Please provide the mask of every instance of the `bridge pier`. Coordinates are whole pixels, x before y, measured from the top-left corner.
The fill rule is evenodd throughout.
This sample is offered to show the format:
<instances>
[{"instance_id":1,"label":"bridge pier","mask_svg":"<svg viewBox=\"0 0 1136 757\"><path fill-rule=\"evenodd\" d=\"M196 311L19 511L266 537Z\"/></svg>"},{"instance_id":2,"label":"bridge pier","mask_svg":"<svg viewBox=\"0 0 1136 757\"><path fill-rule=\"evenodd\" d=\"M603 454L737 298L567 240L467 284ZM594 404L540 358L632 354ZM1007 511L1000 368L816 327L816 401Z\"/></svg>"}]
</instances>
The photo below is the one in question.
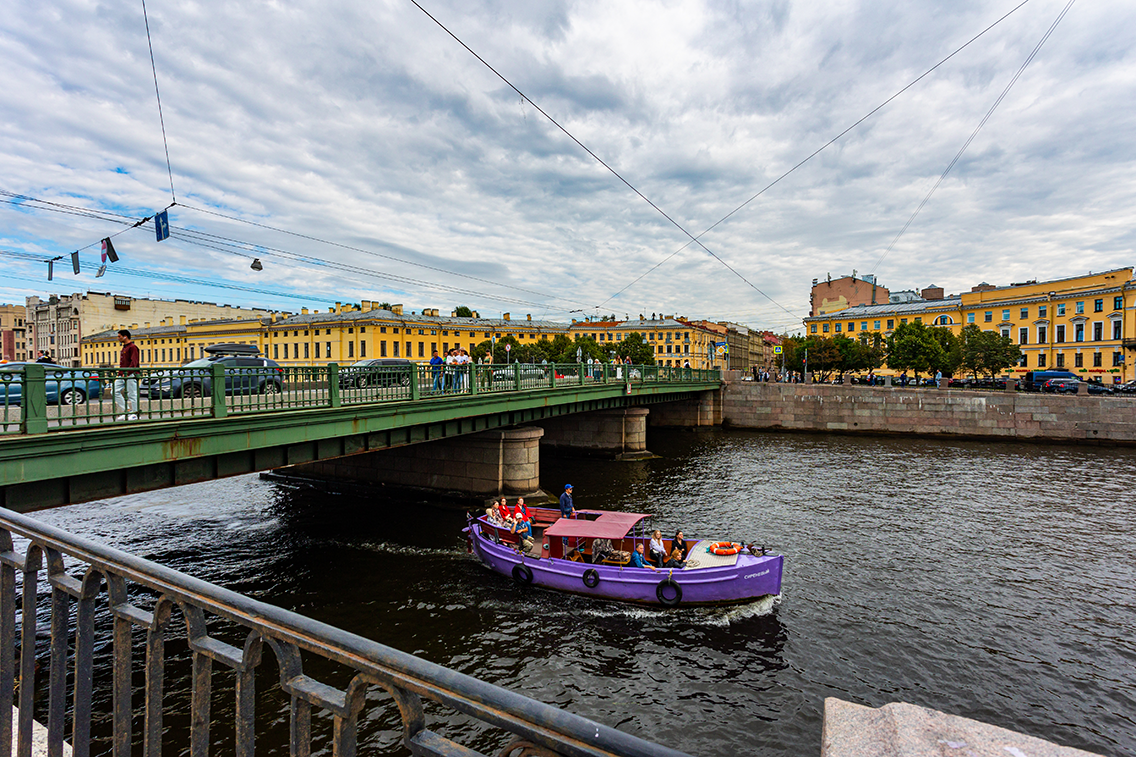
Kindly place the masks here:
<instances>
[{"instance_id":1,"label":"bridge pier","mask_svg":"<svg viewBox=\"0 0 1136 757\"><path fill-rule=\"evenodd\" d=\"M362 484L383 484L462 497L486 498L500 495L534 497L544 496L539 487L539 443L545 431L533 425L482 432L417 444L281 468L275 471L279 476L330 481L345 481Z\"/></svg>"},{"instance_id":2,"label":"bridge pier","mask_svg":"<svg viewBox=\"0 0 1136 757\"><path fill-rule=\"evenodd\" d=\"M646 450L646 429L649 410L643 406L597 411L541 420L537 425L545 430L540 446L552 449L576 451L624 460L650 457L651 453Z\"/></svg>"}]
</instances>

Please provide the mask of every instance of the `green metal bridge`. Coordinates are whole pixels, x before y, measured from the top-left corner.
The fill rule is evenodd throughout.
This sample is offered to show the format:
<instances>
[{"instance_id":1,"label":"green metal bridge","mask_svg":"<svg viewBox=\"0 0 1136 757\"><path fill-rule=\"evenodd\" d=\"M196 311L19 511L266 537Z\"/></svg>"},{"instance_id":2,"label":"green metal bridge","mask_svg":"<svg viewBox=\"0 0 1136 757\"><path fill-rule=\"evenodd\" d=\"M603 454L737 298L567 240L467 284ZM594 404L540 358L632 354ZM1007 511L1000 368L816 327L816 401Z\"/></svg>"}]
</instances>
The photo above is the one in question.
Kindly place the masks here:
<instances>
[{"instance_id":1,"label":"green metal bridge","mask_svg":"<svg viewBox=\"0 0 1136 757\"><path fill-rule=\"evenodd\" d=\"M658 366L562 364L465 365L435 369L414 364L353 370L335 365L299 368L257 366L135 370L70 369L30 364L0 368L0 507L26 511L202 481L462 435L576 413L685 400L721 386L720 371Z\"/></svg>"}]
</instances>

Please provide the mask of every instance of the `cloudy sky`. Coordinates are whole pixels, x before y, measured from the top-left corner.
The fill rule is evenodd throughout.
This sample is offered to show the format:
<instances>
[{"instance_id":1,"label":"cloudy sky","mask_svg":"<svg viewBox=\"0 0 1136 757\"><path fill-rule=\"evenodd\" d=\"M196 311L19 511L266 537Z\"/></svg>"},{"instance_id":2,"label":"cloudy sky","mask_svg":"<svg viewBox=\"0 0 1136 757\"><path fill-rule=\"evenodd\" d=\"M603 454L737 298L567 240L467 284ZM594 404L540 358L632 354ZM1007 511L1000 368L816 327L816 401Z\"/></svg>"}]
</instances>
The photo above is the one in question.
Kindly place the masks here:
<instances>
[{"instance_id":1,"label":"cloudy sky","mask_svg":"<svg viewBox=\"0 0 1136 757\"><path fill-rule=\"evenodd\" d=\"M874 273L893 290L939 285L954 293L978 284L1062 277L1136 263L1136 3L1111 0L1075 2L905 235L886 250L1069 1L1031 0L941 67L701 238L711 253L687 242L700 234L1014 7L1020 0L801 2L418 0L426 10L657 207L657 211L517 94L409 0L246 2L148 0L147 7L177 205L170 211L175 238L157 244L150 224L114 237L122 261L96 281L97 241L172 203L141 1L8 0L0 24L0 191L59 203L58 212L0 195L0 300L21 302L25 294L87 290L297 309L365 299L447 310L464 303L488 316L507 312L564 321L573 315L662 313L732 320L781 331L801 322L813 277ZM90 244L79 277L61 260L51 285L40 261ZM102 211L97 219L71 210L74 206Z\"/></svg>"}]
</instances>

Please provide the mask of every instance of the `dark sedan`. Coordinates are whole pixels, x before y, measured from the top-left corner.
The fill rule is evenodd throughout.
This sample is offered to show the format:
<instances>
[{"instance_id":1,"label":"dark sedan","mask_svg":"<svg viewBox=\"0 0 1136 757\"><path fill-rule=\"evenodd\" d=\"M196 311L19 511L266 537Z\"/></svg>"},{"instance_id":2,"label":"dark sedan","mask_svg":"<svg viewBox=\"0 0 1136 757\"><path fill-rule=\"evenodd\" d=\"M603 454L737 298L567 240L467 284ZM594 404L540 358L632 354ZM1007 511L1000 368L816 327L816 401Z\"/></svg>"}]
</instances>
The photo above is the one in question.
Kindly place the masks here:
<instances>
[{"instance_id":1,"label":"dark sedan","mask_svg":"<svg viewBox=\"0 0 1136 757\"><path fill-rule=\"evenodd\" d=\"M1085 383L1077 379L1061 378L1047 379L1042 386L1042 391L1049 393L1068 393L1075 394L1079 393L1081 385Z\"/></svg>"},{"instance_id":2,"label":"dark sedan","mask_svg":"<svg viewBox=\"0 0 1136 757\"><path fill-rule=\"evenodd\" d=\"M208 396L212 391L212 365L218 364L224 367L225 395L246 394L280 394L283 390L283 369L275 361L261 357L227 355L207 357L190 362L178 369L171 369L152 375L142 388L152 399L169 398L188 398Z\"/></svg>"},{"instance_id":3,"label":"dark sedan","mask_svg":"<svg viewBox=\"0 0 1136 757\"><path fill-rule=\"evenodd\" d=\"M365 388L369 386L382 387L409 386L411 382L411 361L406 359L384 358L360 360L352 365L341 368L339 374L339 385L344 388Z\"/></svg>"}]
</instances>

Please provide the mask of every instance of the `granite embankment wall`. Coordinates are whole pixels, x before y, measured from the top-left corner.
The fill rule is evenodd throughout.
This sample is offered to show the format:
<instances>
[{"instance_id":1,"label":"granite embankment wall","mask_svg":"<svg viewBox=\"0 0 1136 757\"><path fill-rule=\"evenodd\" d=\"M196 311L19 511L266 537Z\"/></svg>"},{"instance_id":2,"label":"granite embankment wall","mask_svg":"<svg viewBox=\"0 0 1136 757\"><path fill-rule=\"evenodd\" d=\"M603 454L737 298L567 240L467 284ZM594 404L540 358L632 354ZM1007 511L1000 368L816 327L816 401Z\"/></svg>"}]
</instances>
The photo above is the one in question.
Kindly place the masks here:
<instances>
[{"instance_id":1,"label":"granite embankment wall","mask_svg":"<svg viewBox=\"0 0 1136 757\"><path fill-rule=\"evenodd\" d=\"M728 427L773 430L849 433L941 435L975 438L984 437L1113 445L1136 444L1136 397L1057 395L1011 391L982 391L947 389L906 389L882 387L762 383L731 380L723 390L722 423Z\"/></svg>"}]
</instances>

